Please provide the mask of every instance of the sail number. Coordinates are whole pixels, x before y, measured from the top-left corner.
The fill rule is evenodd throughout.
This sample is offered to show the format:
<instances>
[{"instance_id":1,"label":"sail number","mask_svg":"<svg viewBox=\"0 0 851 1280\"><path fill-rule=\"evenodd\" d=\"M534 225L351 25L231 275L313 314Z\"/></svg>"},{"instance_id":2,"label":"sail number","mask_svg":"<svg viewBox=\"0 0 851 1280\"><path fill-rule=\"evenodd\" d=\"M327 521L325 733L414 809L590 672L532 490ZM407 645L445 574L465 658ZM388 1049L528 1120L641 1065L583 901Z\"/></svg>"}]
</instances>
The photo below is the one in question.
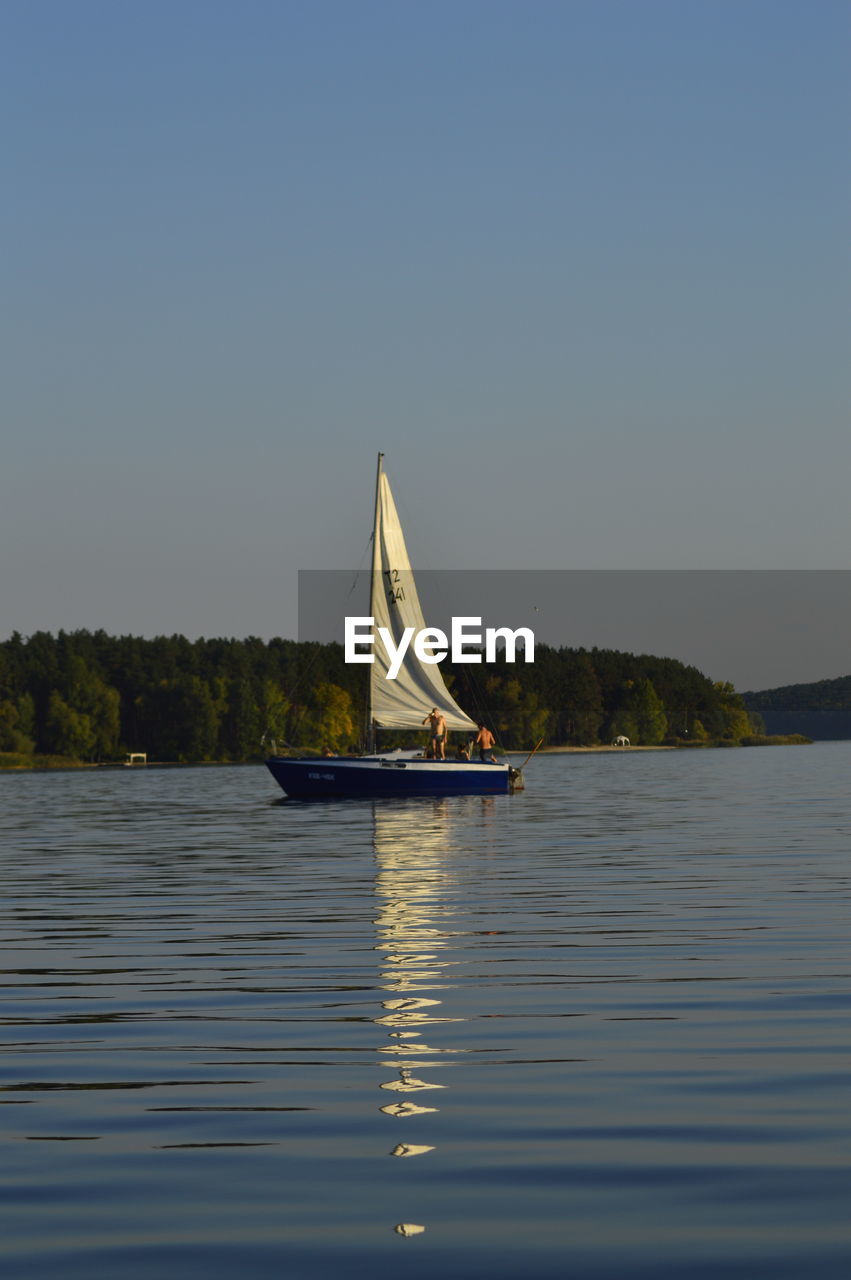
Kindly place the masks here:
<instances>
[{"instance_id":1,"label":"sail number","mask_svg":"<svg viewBox=\"0 0 851 1280\"><path fill-rule=\"evenodd\" d=\"M387 580L387 596L390 603L394 605L400 601L405 600L405 596L404 587L400 585L400 577L398 569L388 569L383 571L384 575Z\"/></svg>"}]
</instances>

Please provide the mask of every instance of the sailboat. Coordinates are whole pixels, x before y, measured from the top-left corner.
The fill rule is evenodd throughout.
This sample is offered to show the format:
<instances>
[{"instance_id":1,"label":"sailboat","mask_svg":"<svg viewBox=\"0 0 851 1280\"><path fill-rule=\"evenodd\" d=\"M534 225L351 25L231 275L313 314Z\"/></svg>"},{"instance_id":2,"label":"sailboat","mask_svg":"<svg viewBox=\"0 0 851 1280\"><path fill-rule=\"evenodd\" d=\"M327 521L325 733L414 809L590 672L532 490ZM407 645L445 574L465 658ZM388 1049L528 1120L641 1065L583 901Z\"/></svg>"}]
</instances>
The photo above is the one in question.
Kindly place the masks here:
<instances>
[{"instance_id":1,"label":"sailboat","mask_svg":"<svg viewBox=\"0 0 851 1280\"><path fill-rule=\"evenodd\" d=\"M419 751L379 751L380 733L383 729L414 729L424 733L424 723L433 709L442 713L448 730L476 733L477 724L464 712L451 695L436 664L422 662L410 647L395 678L389 679L390 659L384 646L376 645L370 670L367 751L364 755L321 758L271 756L265 763L288 797L303 799L327 797L408 797L507 793L522 787L522 774L505 762L428 758ZM413 627L416 635L426 627L399 517L383 464L383 454L378 454L370 598L370 612L376 628L388 628L397 647L406 628Z\"/></svg>"}]
</instances>

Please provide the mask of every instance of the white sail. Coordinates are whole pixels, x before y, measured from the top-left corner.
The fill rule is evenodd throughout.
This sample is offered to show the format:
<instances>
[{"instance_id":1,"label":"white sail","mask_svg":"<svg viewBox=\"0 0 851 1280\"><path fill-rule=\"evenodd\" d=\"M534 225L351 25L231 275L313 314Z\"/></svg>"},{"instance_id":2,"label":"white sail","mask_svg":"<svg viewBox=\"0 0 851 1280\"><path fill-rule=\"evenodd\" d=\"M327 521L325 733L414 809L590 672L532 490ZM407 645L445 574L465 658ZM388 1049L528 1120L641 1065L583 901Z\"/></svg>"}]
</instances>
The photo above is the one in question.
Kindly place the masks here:
<instances>
[{"instance_id":1,"label":"white sail","mask_svg":"<svg viewBox=\"0 0 851 1280\"><path fill-rule=\"evenodd\" d=\"M388 627L396 646L407 627L413 627L415 635L426 627L398 515L386 475L380 470L378 478L373 554L371 608L376 636L378 627ZM371 668L371 712L374 723L383 728L422 728L422 722L434 706L444 714L448 729L463 730L475 729L476 725L461 709L450 695L437 664L421 663L410 644L396 679L387 679L389 662L384 646L379 642L373 646L374 662Z\"/></svg>"}]
</instances>

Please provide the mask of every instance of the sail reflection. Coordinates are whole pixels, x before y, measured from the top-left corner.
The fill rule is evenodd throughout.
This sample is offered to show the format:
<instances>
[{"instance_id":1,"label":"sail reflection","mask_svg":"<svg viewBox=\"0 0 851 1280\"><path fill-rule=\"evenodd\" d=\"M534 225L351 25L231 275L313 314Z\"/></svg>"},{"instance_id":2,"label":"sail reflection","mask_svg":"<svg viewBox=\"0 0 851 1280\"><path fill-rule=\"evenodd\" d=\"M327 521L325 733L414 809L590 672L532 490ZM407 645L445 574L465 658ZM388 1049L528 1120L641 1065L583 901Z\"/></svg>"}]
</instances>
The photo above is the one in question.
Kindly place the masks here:
<instances>
[{"instance_id":1,"label":"sail reflection","mask_svg":"<svg viewBox=\"0 0 851 1280\"><path fill-rule=\"evenodd\" d=\"M433 1043L441 1026L464 1020L447 1014L437 993L449 988L448 972L455 963L447 949L454 935L449 927L455 878L448 856L451 805L444 799L426 805L395 807L374 805L377 913L375 921L377 933L376 950L382 955L379 988L387 993L374 1024L387 1032L388 1042L380 1046L384 1065L392 1068L396 1075L380 1084L381 1090L408 1096L442 1089L447 1086L429 1077L442 1056L467 1052ZM410 1120L436 1113L440 1108L406 1097L378 1108L382 1114L397 1120ZM431 1154L435 1146L406 1140L398 1142L388 1154L398 1159ZM418 1234L426 1228L412 1224L398 1224L393 1230L402 1235Z\"/></svg>"},{"instance_id":2,"label":"sail reflection","mask_svg":"<svg viewBox=\"0 0 851 1280\"><path fill-rule=\"evenodd\" d=\"M425 1107L412 1102L404 1102L400 1103L395 1103L379 1108L382 1113L398 1118L403 1118L409 1116L426 1114L430 1112L435 1112L439 1109L432 1107Z\"/></svg>"},{"instance_id":3,"label":"sail reflection","mask_svg":"<svg viewBox=\"0 0 851 1280\"><path fill-rule=\"evenodd\" d=\"M387 1066L399 1066L400 1078L384 1082L378 1087L386 1090L398 1092L416 1092L429 1089L441 1089L446 1086L437 1083L424 1081L410 1075L410 1068L396 1063L386 1063Z\"/></svg>"}]
</instances>

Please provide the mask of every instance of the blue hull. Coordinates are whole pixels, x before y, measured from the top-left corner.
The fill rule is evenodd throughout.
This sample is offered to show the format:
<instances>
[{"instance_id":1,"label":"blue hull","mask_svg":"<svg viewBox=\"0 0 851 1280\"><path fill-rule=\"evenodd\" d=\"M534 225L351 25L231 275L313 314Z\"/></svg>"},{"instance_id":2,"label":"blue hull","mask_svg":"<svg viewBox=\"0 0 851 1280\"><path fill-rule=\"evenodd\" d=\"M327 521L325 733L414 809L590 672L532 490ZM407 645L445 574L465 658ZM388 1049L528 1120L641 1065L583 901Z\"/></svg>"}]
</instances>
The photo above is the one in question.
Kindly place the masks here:
<instances>
[{"instance_id":1,"label":"blue hull","mask_svg":"<svg viewBox=\"0 0 851 1280\"><path fill-rule=\"evenodd\" d=\"M507 794L511 788L509 767L505 765L473 763L469 762L348 758L308 759L271 757L265 762L273 776L289 797L301 799L345 797L404 797Z\"/></svg>"}]
</instances>

